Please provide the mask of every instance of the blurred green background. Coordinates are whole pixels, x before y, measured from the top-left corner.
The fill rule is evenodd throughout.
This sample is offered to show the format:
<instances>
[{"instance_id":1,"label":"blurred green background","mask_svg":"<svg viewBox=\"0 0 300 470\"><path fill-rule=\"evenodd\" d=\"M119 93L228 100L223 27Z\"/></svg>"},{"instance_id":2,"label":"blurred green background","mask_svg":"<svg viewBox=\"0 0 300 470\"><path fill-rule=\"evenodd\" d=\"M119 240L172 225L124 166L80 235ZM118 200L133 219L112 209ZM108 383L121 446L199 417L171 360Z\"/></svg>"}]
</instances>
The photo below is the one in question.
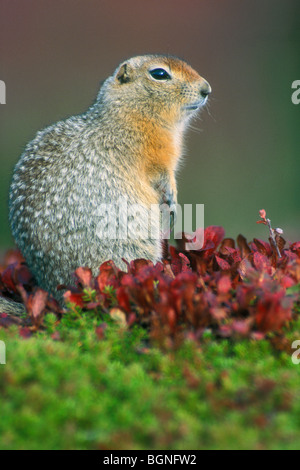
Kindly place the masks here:
<instances>
[{"instance_id":1,"label":"blurred green background","mask_svg":"<svg viewBox=\"0 0 300 470\"><path fill-rule=\"evenodd\" d=\"M291 104L292 82L300 79L300 15L299 0L225 0L154 0L148 1L126 0L0 0L0 79L5 81L7 89L6 104L0 106L0 244L2 250L12 245L7 214L7 195L13 168L26 143L33 138L36 132L50 123L85 110L94 100L101 81L111 74L120 61L134 55L148 53L169 53L182 57L210 82L213 92L209 106L194 123L187 136L185 164L178 177L180 203L205 203L205 225L223 225L229 237L242 233L248 237L267 238L266 228L255 225L259 209L265 208L274 226L284 228L285 238L292 241L300 238L299 176L300 134L300 105Z\"/></svg>"}]
</instances>

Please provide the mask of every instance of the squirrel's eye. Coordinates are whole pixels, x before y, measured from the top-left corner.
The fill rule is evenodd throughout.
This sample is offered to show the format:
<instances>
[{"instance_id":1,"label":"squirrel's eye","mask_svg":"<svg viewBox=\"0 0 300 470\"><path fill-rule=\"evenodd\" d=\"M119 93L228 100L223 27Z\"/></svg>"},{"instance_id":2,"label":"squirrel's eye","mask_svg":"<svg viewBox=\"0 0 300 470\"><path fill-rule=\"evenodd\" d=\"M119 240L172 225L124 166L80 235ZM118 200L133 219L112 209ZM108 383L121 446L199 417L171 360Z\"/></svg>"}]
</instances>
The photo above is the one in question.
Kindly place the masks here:
<instances>
[{"instance_id":1,"label":"squirrel's eye","mask_svg":"<svg viewBox=\"0 0 300 470\"><path fill-rule=\"evenodd\" d=\"M156 68L158 69L154 69L149 72L152 77L157 80L167 80L171 79L171 77L168 72L161 68Z\"/></svg>"}]
</instances>

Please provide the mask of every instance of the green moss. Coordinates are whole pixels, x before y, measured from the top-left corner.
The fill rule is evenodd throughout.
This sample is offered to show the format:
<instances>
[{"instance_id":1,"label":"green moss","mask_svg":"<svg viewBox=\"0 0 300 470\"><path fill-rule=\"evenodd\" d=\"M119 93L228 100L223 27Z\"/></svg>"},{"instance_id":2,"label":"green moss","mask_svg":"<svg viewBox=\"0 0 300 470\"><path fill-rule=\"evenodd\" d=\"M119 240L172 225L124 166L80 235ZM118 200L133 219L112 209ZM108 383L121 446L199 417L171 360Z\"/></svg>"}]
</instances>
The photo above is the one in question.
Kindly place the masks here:
<instances>
[{"instance_id":1,"label":"green moss","mask_svg":"<svg viewBox=\"0 0 300 470\"><path fill-rule=\"evenodd\" d=\"M0 339L6 343L6 365L0 365L1 416L0 425L0 449L228 449L299 449L300 435L300 404L298 398L300 386L300 366L294 365L288 353L275 351L267 340L255 341L247 339L236 342L215 339L208 332L198 348L187 340L177 352L162 353L157 348L149 348L146 333L138 327L128 331L106 320L105 339L99 339L95 329L102 323L95 316L70 313L58 324L54 315L46 315L46 330L26 339L20 337L16 327L0 331ZM300 329L296 323L286 334L293 340Z\"/></svg>"}]
</instances>

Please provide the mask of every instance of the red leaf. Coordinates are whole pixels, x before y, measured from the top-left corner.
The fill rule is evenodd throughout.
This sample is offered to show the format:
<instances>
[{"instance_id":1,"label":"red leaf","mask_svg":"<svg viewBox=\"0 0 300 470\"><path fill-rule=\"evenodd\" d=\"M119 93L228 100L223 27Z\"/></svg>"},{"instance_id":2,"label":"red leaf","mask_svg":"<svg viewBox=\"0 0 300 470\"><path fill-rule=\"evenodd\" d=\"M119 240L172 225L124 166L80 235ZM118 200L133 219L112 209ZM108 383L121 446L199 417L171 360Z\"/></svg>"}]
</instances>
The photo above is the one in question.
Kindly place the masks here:
<instances>
[{"instance_id":1,"label":"red leaf","mask_svg":"<svg viewBox=\"0 0 300 470\"><path fill-rule=\"evenodd\" d=\"M291 287L295 285L295 281L289 276L285 275L280 279L280 283L282 287L287 288Z\"/></svg>"},{"instance_id":2,"label":"red leaf","mask_svg":"<svg viewBox=\"0 0 300 470\"><path fill-rule=\"evenodd\" d=\"M264 271L266 267L270 267L270 263L268 257L258 252L255 252L253 256L253 263L255 267L258 271Z\"/></svg>"},{"instance_id":3,"label":"red leaf","mask_svg":"<svg viewBox=\"0 0 300 470\"><path fill-rule=\"evenodd\" d=\"M218 292L221 294L227 294L230 290L232 286L230 277L228 276L222 276L219 280L217 284Z\"/></svg>"},{"instance_id":4,"label":"red leaf","mask_svg":"<svg viewBox=\"0 0 300 470\"><path fill-rule=\"evenodd\" d=\"M263 208L262 210L259 210L259 214L262 219L265 219L266 217L266 212Z\"/></svg>"},{"instance_id":5,"label":"red leaf","mask_svg":"<svg viewBox=\"0 0 300 470\"><path fill-rule=\"evenodd\" d=\"M111 286L116 287L116 272L120 270L114 265L113 261L107 261L100 266L99 270L99 274L97 278L97 281L100 292L103 292L106 286L111 285Z\"/></svg>"},{"instance_id":6,"label":"red leaf","mask_svg":"<svg viewBox=\"0 0 300 470\"><path fill-rule=\"evenodd\" d=\"M232 330L236 333L242 336L248 336L248 335L250 331L250 325L248 321L244 320L237 320L233 322L232 326Z\"/></svg>"},{"instance_id":7,"label":"red leaf","mask_svg":"<svg viewBox=\"0 0 300 470\"><path fill-rule=\"evenodd\" d=\"M226 338L228 338L232 336L232 330L231 326L227 325L221 325L218 331L218 333L221 337Z\"/></svg>"},{"instance_id":8,"label":"red leaf","mask_svg":"<svg viewBox=\"0 0 300 470\"><path fill-rule=\"evenodd\" d=\"M105 337L105 331L107 327L107 325L106 323L102 323L102 324L97 327L96 326L95 332L99 340L103 340Z\"/></svg>"},{"instance_id":9,"label":"red leaf","mask_svg":"<svg viewBox=\"0 0 300 470\"><path fill-rule=\"evenodd\" d=\"M116 295L118 303L121 309L123 309L127 312L129 313L131 310L129 296L125 288L121 286L116 291Z\"/></svg>"},{"instance_id":10,"label":"red leaf","mask_svg":"<svg viewBox=\"0 0 300 470\"><path fill-rule=\"evenodd\" d=\"M175 309L169 308L167 312L168 324L171 330L171 331L175 331L174 330L176 326L176 314L174 310Z\"/></svg>"},{"instance_id":11,"label":"red leaf","mask_svg":"<svg viewBox=\"0 0 300 470\"><path fill-rule=\"evenodd\" d=\"M54 341L58 341L61 340L61 335L59 331L54 331L51 335L51 337Z\"/></svg>"},{"instance_id":12,"label":"red leaf","mask_svg":"<svg viewBox=\"0 0 300 470\"><path fill-rule=\"evenodd\" d=\"M291 251L296 253L298 256L299 258L300 256L300 241L298 242L294 242L296 243L291 244L290 249Z\"/></svg>"},{"instance_id":13,"label":"red leaf","mask_svg":"<svg viewBox=\"0 0 300 470\"><path fill-rule=\"evenodd\" d=\"M237 243L240 250L242 259L249 255L251 252L251 250L248 244L246 239L243 235L239 234L237 238Z\"/></svg>"},{"instance_id":14,"label":"red leaf","mask_svg":"<svg viewBox=\"0 0 300 470\"><path fill-rule=\"evenodd\" d=\"M258 329L263 332L272 331L276 331L282 328L282 327L286 322L291 320L292 316L293 300L286 297L283 290L273 294L269 292L264 292L262 297L259 298L257 303L256 310L256 314L255 318Z\"/></svg>"},{"instance_id":15,"label":"red leaf","mask_svg":"<svg viewBox=\"0 0 300 470\"><path fill-rule=\"evenodd\" d=\"M175 247L171 246L170 246L171 266L172 271L175 275L179 274L182 270L187 270L189 265L189 261L187 257L181 253L178 253Z\"/></svg>"},{"instance_id":16,"label":"red leaf","mask_svg":"<svg viewBox=\"0 0 300 470\"><path fill-rule=\"evenodd\" d=\"M11 264L15 264L15 263L20 265L20 264L25 262L24 258L19 250L8 250L5 255L4 262L5 265L7 266Z\"/></svg>"},{"instance_id":17,"label":"red leaf","mask_svg":"<svg viewBox=\"0 0 300 470\"><path fill-rule=\"evenodd\" d=\"M26 304L26 308L33 321L36 325L40 324L42 318L41 318L45 312L48 297L48 293L42 289L38 288L35 293L30 295L27 300Z\"/></svg>"},{"instance_id":18,"label":"red leaf","mask_svg":"<svg viewBox=\"0 0 300 470\"><path fill-rule=\"evenodd\" d=\"M84 267L80 267L76 269L75 274L75 275L80 283L83 287L92 287L92 272L90 268Z\"/></svg>"},{"instance_id":19,"label":"red leaf","mask_svg":"<svg viewBox=\"0 0 300 470\"><path fill-rule=\"evenodd\" d=\"M270 256L272 255L272 250L271 246L267 243L265 241L254 238L253 240L253 244L256 246L252 247L255 249L256 248L259 252L263 254L263 255Z\"/></svg>"},{"instance_id":20,"label":"red leaf","mask_svg":"<svg viewBox=\"0 0 300 470\"><path fill-rule=\"evenodd\" d=\"M235 249L235 243L233 239L231 238L224 238L221 244L219 251L221 254L226 255L228 254L228 252L227 248Z\"/></svg>"},{"instance_id":21,"label":"red leaf","mask_svg":"<svg viewBox=\"0 0 300 470\"><path fill-rule=\"evenodd\" d=\"M231 268L230 264L225 260L221 258L216 255L215 254L215 258L218 264L222 271L223 270L230 270Z\"/></svg>"},{"instance_id":22,"label":"red leaf","mask_svg":"<svg viewBox=\"0 0 300 470\"><path fill-rule=\"evenodd\" d=\"M7 290L7 291L12 293L16 293L18 292L16 286L16 278L15 274L16 268L19 265L16 263L10 265L2 272L1 277L1 281L4 286Z\"/></svg>"},{"instance_id":23,"label":"red leaf","mask_svg":"<svg viewBox=\"0 0 300 470\"><path fill-rule=\"evenodd\" d=\"M80 307L81 309L84 305L84 302L82 298L83 294L84 293L79 293L73 292L70 290L69 290L64 293L64 299L66 303L70 303L75 304L75 305Z\"/></svg>"},{"instance_id":24,"label":"red leaf","mask_svg":"<svg viewBox=\"0 0 300 470\"><path fill-rule=\"evenodd\" d=\"M32 336L32 332L28 327L24 327L19 329L19 335L25 339L27 339L31 337Z\"/></svg>"},{"instance_id":25,"label":"red leaf","mask_svg":"<svg viewBox=\"0 0 300 470\"><path fill-rule=\"evenodd\" d=\"M225 231L223 227L219 226L208 226L204 231L204 241L205 245L209 242L207 241L212 241L216 249L219 244L220 244L224 237L225 233Z\"/></svg>"},{"instance_id":26,"label":"red leaf","mask_svg":"<svg viewBox=\"0 0 300 470\"><path fill-rule=\"evenodd\" d=\"M136 259L130 262L128 272L131 274L137 275L144 268L149 266L153 267L153 263L151 261L144 259L140 258L142 259Z\"/></svg>"},{"instance_id":27,"label":"red leaf","mask_svg":"<svg viewBox=\"0 0 300 470\"><path fill-rule=\"evenodd\" d=\"M233 263L240 263L241 259L241 257L238 250L227 246L228 247L224 247L224 250L227 255L232 259Z\"/></svg>"},{"instance_id":28,"label":"red leaf","mask_svg":"<svg viewBox=\"0 0 300 470\"><path fill-rule=\"evenodd\" d=\"M182 263L182 272L190 271L190 264L189 260L184 254L180 253L179 254L180 259L181 257Z\"/></svg>"}]
</instances>

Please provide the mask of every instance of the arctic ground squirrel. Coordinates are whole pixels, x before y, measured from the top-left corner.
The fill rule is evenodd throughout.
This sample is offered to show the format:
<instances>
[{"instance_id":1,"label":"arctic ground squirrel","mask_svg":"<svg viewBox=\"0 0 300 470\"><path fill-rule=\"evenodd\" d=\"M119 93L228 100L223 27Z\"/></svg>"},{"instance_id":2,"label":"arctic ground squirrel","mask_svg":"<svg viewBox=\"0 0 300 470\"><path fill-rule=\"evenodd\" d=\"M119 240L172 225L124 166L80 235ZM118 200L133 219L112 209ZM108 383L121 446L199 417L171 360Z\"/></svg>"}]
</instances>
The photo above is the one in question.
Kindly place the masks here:
<instances>
[{"instance_id":1,"label":"arctic ground squirrel","mask_svg":"<svg viewBox=\"0 0 300 470\"><path fill-rule=\"evenodd\" d=\"M177 201L176 172L182 153L183 135L189 121L207 101L211 88L207 81L185 62L173 56L153 55L132 57L120 64L115 71L103 84L93 105L84 113L56 123L37 133L36 137L28 144L14 170L9 197L9 216L13 236L39 286L61 300L56 288L60 284L69 285L72 281L72 274L78 266L89 266L96 275L102 262L112 259L119 267L125 268L122 258L128 261L138 258L145 258L156 262L161 259L162 251L161 240L150 235L158 219L147 218L151 207L164 203L174 208ZM138 214L138 233L148 233L146 237L130 235L126 230L124 217L125 203L130 226L130 208L135 207L146 214ZM135 231L136 219L131 227L131 232Z\"/></svg>"}]
</instances>

